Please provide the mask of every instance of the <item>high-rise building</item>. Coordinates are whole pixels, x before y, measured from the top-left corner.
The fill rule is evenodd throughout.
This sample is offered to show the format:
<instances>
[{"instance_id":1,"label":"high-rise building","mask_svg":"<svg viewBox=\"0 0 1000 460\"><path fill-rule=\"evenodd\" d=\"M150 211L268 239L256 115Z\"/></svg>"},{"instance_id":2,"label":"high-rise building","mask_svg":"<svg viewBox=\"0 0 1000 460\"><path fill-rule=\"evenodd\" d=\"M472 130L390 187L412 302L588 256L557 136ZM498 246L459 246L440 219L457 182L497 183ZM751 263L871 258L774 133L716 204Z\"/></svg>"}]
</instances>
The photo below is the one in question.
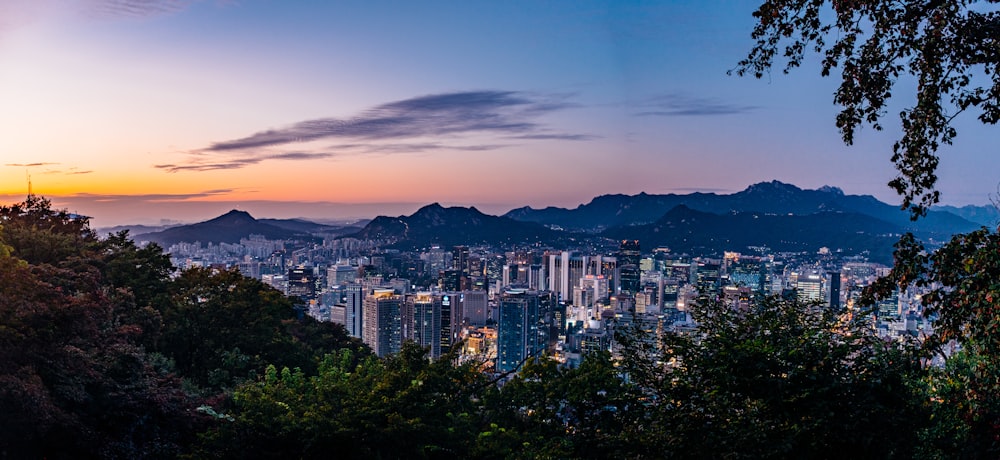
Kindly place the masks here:
<instances>
[{"instance_id":1,"label":"high-rise building","mask_svg":"<svg viewBox=\"0 0 1000 460\"><path fill-rule=\"evenodd\" d=\"M460 296L460 302L462 315L455 324L462 324L466 322L471 325L480 326L484 326L489 318L488 301L488 293L485 291L464 291Z\"/></svg>"},{"instance_id":2,"label":"high-rise building","mask_svg":"<svg viewBox=\"0 0 1000 460\"><path fill-rule=\"evenodd\" d=\"M823 301L823 278L821 274L817 272L809 272L811 273L799 274L796 286L796 294L799 300L803 302Z\"/></svg>"},{"instance_id":3,"label":"high-rise building","mask_svg":"<svg viewBox=\"0 0 1000 460\"><path fill-rule=\"evenodd\" d=\"M829 271L828 275L830 279L829 286L829 307L836 310L840 310L841 273L838 271Z\"/></svg>"},{"instance_id":4,"label":"high-rise building","mask_svg":"<svg viewBox=\"0 0 1000 460\"><path fill-rule=\"evenodd\" d=\"M586 274L586 270L588 266L588 258L573 252L564 251L557 253L546 253L549 280L548 285L548 289L555 293L558 297L564 301L572 301L572 287L577 285L579 279Z\"/></svg>"},{"instance_id":5,"label":"high-rise building","mask_svg":"<svg viewBox=\"0 0 1000 460\"><path fill-rule=\"evenodd\" d=\"M633 295L639 291L640 281L640 258L641 254L639 240L623 240L620 245L619 251L617 257L619 272L619 277L620 293Z\"/></svg>"},{"instance_id":6,"label":"high-rise building","mask_svg":"<svg viewBox=\"0 0 1000 460\"><path fill-rule=\"evenodd\" d=\"M609 289L608 280L602 275L597 275L589 274L582 277L578 280L580 290L588 293L580 295L589 299L589 304L584 304L576 303L574 298L574 305L587 307L592 305L595 302L602 299L608 298L610 294Z\"/></svg>"},{"instance_id":7,"label":"high-rise building","mask_svg":"<svg viewBox=\"0 0 1000 460\"><path fill-rule=\"evenodd\" d=\"M412 311L413 322L411 339L419 345L428 348L431 358L438 358L441 354L441 338L442 310L442 298L427 292L419 292L407 297L408 308Z\"/></svg>"},{"instance_id":8,"label":"high-rise building","mask_svg":"<svg viewBox=\"0 0 1000 460\"><path fill-rule=\"evenodd\" d=\"M447 293L441 296L441 310L440 321L441 325L438 340L441 354L446 354L450 352L455 339L455 334L457 331L457 325L455 321L455 316L459 309L459 295L455 293Z\"/></svg>"},{"instance_id":9,"label":"high-rise building","mask_svg":"<svg viewBox=\"0 0 1000 460\"><path fill-rule=\"evenodd\" d=\"M544 265L533 264L528 267L527 282L529 289L542 291L544 290L548 290L546 270Z\"/></svg>"},{"instance_id":10,"label":"high-rise building","mask_svg":"<svg viewBox=\"0 0 1000 460\"><path fill-rule=\"evenodd\" d=\"M470 272L469 262L470 258L469 248L466 246L454 246L452 252L452 269L461 272L463 276L468 276Z\"/></svg>"},{"instance_id":11,"label":"high-rise building","mask_svg":"<svg viewBox=\"0 0 1000 460\"><path fill-rule=\"evenodd\" d=\"M498 339L497 358L497 371L504 372L515 370L527 357L539 355L544 349L546 342L542 336L539 296L537 292L522 290L510 290L502 294L498 305L499 309L497 332Z\"/></svg>"},{"instance_id":12,"label":"high-rise building","mask_svg":"<svg viewBox=\"0 0 1000 460\"><path fill-rule=\"evenodd\" d=\"M361 338L363 334L363 301L366 291L361 284L355 283L349 283L344 290L345 296L344 302L345 310L345 326L348 332L352 337Z\"/></svg>"},{"instance_id":13,"label":"high-rise building","mask_svg":"<svg viewBox=\"0 0 1000 460\"><path fill-rule=\"evenodd\" d=\"M286 278L288 283L287 288L287 295L298 297L306 303L316 298L317 290L317 283L318 279L312 267L302 266L298 266L288 270Z\"/></svg>"},{"instance_id":14,"label":"high-rise building","mask_svg":"<svg viewBox=\"0 0 1000 460\"><path fill-rule=\"evenodd\" d=\"M327 282L328 286L343 285L355 281L357 277L357 268L349 265L335 265L327 268Z\"/></svg>"},{"instance_id":15,"label":"high-rise building","mask_svg":"<svg viewBox=\"0 0 1000 460\"><path fill-rule=\"evenodd\" d=\"M389 289L376 289L363 300L364 309L363 330L363 342L367 344L377 356L381 357L400 352L403 339L402 298Z\"/></svg>"},{"instance_id":16,"label":"high-rise building","mask_svg":"<svg viewBox=\"0 0 1000 460\"><path fill-rule=\"evenodd\" d=\"M713 296L718 295L722 287L721 280L721 265L716 261L704 261L697 264L695 276L697 289L701 294Z\"/></svg>"}]
</instances>

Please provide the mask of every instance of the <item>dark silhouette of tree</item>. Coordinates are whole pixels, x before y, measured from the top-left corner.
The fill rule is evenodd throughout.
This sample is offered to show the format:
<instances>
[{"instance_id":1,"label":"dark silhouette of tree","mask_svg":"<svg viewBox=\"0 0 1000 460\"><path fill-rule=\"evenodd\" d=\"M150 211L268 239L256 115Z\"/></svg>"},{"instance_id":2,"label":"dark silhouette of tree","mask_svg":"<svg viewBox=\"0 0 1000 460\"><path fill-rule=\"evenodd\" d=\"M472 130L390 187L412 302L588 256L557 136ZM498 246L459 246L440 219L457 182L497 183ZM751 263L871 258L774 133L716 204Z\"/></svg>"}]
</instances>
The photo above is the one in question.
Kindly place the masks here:
<instances>
[{"instance_id":1,"label":"dark silhouette of tree","mask_svg":"<svg viewBox=\"0 0 1000 460\"><path fill-rule=\"evenodd\" d=\"M698 323L697 332L665 334L660 354L652 355L627 336L620 337L631 351L621 363L628 377L647 392L644 400L648 402L647 449L664 452L663 457L695 458L912 458L920 427L928 420L917 383L923 372L914 346L881 340L867 324L867 318L853 318L848 311L836 311L791 299L772 297L758 300L746 311L703 298L691 312Z\"/></svg>"},{"instance_id":2,"label":"dark silhouette of tree","mask_svg":"<svg viewBox=\"0 0 1000 460\"><path fill-rule=\"evenodd\" d=\"M1000 14L992 5L996 1L956 0L768 0L753 13L757 23L752 34L757 43L732 73L762 78L781 59L785 60L784 72L800 65L810 52L822 55L822 75L839 74L842 82L834 95L834 102L843 108L835 120L845 143L851 144L857 128L865 123L880 131L887 104L901 77L912 76L918 81L915 98L899 115L903 135L894 145L891 159L900 174L888 184L903 197L903 208L910 208L914 217L925 214L928 207L938 202L939 194L935 189L939 147L951 143L957 134L952 121L962 112L974 110L982 123L996 124L1000 117Z\"/></svg>"},{"instance_id":3,"label":"dark silhouette of tree","mask_svg":"<svg viewBox=\"0 0 1000 460\"><path fill-rule=\"evenodd\" d=\"M0 237L12 239L11 250L0 256L0 414L0 456L14 458L170 458L179 454L204 422L194 411L198 402L180 390L180 381L157 365L140 345L144 325L134 322L135 300L131 293L140 289L126 281L109 283L100 269L105 263L102 242L95 238L84 220L49 209L48 200L30 199L26 203L0 208L4 227Z\"/></svg>"}]
</instances>

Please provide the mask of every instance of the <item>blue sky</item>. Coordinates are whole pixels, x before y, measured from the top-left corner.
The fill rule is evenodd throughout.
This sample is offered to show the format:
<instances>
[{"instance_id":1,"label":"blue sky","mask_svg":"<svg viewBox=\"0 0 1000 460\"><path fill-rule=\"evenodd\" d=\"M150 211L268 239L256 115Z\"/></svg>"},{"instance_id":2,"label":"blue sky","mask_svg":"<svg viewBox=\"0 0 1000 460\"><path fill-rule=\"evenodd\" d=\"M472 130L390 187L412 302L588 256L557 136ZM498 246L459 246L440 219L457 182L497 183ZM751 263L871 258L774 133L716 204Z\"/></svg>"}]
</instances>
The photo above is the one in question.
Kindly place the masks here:
<instances>
[{"instance_id":1,"label":"blue sky","mask_svg":"<svg viewBox=\"0 0 1000 460\"><path fill-rule=\"evenodd\" d=\"M208 219L238 205L261 217L356 217L370 213L403 214L434 201L500 213L521 205L574 207L604 193L685 193L698 190L730 193L772 178L810 189L829 184L854 194L871 194L887 202L900 202L886 184L894 176L889 149L898 132L894 114L907 102L907 82L901 82L881 133L864 128L851 148L843 145L834 124L833 79L821 79L814 60L787 76L778 71L763 80L726 75L751 47L754 1L527 1L401 2L365 1L8 0L0 6L0 110L1 193L9 201L22 198L29 173L36 193L51 197L56 204L93 216L96 224ZM942 151L939 188L947 204L986 204L1000 183L1000 161L994 153L995 130L965 116L955 145Z\"/></svg>"}]
</instances>

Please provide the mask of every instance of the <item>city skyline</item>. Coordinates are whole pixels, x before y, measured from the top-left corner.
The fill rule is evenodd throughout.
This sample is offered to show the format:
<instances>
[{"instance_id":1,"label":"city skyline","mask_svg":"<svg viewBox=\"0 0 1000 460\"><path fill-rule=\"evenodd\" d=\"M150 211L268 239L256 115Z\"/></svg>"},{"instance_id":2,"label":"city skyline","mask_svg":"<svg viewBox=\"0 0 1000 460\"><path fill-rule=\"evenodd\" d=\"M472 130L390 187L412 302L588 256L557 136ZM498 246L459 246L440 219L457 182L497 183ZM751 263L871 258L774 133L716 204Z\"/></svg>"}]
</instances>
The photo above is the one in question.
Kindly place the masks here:
<instances>
[{"instance_id":1,"label":"city skyline","mask_svg":"<svg viewBox=\"0 0 1000 460\"><path fill-rule=\"evenodd\" d=\"M736 192L751 184L775 179L805 188L833 185L850 194L870 194L892 204L900 201L886 184L894 176L889 149L900 132L894 114L904 107L913 82L901 81L880 132L864 127L851 147L844 146L834 125L833 78L821 79L815 58L787 76L778 71L762 80L726 75L750 49L755 2L652 2L639 5L597 1L538 4L534 2L478 2L418 4L383 2L272 2L262 1L13 0L0 6L1 126L0 200L7 203L23 199L29 178L35 193L52 199L55 205L91 216L96 225L204 220L236 207L262 217L373 217L373 211L391 215L408 214L426 203L473 206L495 215L523 205L574 207L602 194ZM956 145L942 149L938 184L943 204L987 204L1000 185L1000 159L989 151L995 137L970 114L958 118Z\"/></svg>"}]
</instances>

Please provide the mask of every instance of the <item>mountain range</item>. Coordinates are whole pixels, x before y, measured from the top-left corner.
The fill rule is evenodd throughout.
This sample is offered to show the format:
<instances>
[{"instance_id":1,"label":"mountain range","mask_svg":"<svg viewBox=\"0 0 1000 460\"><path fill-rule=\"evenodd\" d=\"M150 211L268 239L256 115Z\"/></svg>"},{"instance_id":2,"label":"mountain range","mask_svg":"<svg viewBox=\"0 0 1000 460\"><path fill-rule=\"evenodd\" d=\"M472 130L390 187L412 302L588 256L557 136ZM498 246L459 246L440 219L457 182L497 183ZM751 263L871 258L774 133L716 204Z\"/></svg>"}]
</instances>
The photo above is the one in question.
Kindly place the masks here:
<instances>
[{"instance_id":1,"label":"mountain range","mask_svg":"<svg viewBox=\"0 0 1000 460\"><path fill-rule=\"evenodd\" d=\"M443 207L436 203L425 206L409 216L378 216L362 227L340 227L321 224L302 219L255 219L246 212L235 210L209 221L137 235L135 239L154 241L166 246L182 241L221 242L235 243L251 234L258 234L270 239L307 239L319 236L380 240L387 246L404 249L465 244L516 245L541 245L557 248L591 241L597 244L607 244L613 240L639 239L644 247L668 247L676 253L717 254L724 250L743 251L749 246L764 246L776 251L816 251L822 246L852 254L867 253L874 261L891 262L892 245L901 233L912 232L932 244L946 240L954 234L974 230L983 224L963 217L947 208L934 208L922 219L911 221L907 212L869 196L845 195L840 189L828 186L813 190L804 190L790 184L773 181L755 184L735 194L704 193L653 195L602 195L574 209L550 207L542 209L517 208L501 216L486 215L473 207ZM966 215L990 216L986 210L965 210Z\"/></svg>"},{"instance_id":2,"label":"mountain range","mask_svg":"<svg viewBox=\"0 0 1000 460\"><path fill-rule=\"evenodd\" d=\"M540 243L556 247L563 246L576 235L571 233L552 229L534 222L522 222L508 217L487 215L472 207L442 207L438 202L423 207L410 216L387 217L383 216L376 217L360 231L343 237L378 240L398 248L417 248L421 247L487 244L495 245L526 244Z\"/></svg>"},{"instance_id":3,"label":"mountain range","mask_svg":"<svg viewBox=\"0 0 1000 460\"><path fill-rule=\"evenodd\" d=\"M166 248L181 242L222 243L239 243L240 239L255 235L261 235L268 239L313 239L321 235L335 235L357 231L358 227L340 227L321 224L301 219L256 219L245 211L233 210L223 215L207 221L188 225L180 225L153 232L138 234L133 238L139 241L150 241L155 242Z\"/></svg>"},{"instance_id":4,"label":"mountain range","mask_svg":"<svg viewBox=\"0 0 1000 460\"><path fill-rule=\"evenodd\" d=\"M746 212L781 215L807 215L826 212L859 213L881 220L896 227L896 231L909 231L926 238L946 238L953 234L977 229L979 225L953 213L940 210L932 210L923 218L915 222L910 220L908 212L897 207L880 201L869 195L845 195L839 188L827 186L814 190L803 190L793 185L776 181L754 184L742 191L732 194L701 193L652 195L643 193L636 195L602 195L574 209L550 207L542 209L523 207L509 211L505 216L518 220L533 222L574 230L597 232L618 226L650 225L676 206L683 205L694 210L716 214L725 214Z\"/></svg>"}]
</instances>

